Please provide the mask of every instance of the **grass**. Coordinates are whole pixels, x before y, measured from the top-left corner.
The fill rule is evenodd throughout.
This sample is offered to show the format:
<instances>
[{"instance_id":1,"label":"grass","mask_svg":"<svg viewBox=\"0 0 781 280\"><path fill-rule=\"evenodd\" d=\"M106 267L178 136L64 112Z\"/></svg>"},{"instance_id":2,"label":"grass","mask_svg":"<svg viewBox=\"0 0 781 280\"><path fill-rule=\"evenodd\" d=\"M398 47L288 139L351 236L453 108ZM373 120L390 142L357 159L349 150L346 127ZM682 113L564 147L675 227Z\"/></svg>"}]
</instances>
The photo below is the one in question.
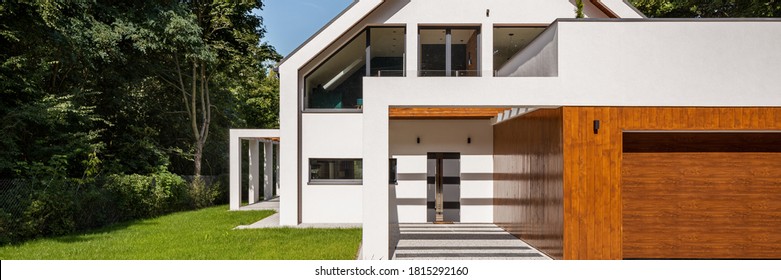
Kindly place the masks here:
<instances>
[{"instance_id":1,"label":"grass","mask_svg":"<svg viewBox=\"0 0 781 280\"><path fill-rule=\"evenodd\" d=\"M199 210L172 214L156 218L119 224L91 232L60 237L38 239L17 245L0 246L0 259L68 259L91 260L95 259L118 260L166 260L255 259L283 259L287 260L320 259L354 259L361 239L361 229L302 229L284 228L232 230L237 225L249 224L271 215L274 211L244 211L228 212L226 206L218 206Z\"/></svg>"}]
</instances>

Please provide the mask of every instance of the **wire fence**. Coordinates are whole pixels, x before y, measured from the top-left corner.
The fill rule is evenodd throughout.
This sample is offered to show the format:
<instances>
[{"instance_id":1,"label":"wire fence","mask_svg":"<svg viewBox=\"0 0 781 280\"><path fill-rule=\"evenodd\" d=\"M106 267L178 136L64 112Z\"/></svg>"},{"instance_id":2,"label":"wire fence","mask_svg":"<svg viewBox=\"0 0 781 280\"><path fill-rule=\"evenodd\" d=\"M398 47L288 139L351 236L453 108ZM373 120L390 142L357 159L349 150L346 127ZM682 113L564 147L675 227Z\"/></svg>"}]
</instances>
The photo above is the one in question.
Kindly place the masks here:
<instances>
[{"instance_id":1,"label":"wire fence","mask_svg":"<svg viewBox=\"0 0 781 280\"><path fill-rule=\"evenodd\" d=\"M26 209L27 209L32 196L35 191L33 186L28 180L16 179L0 179L0 209L3 214L12 215L22 213Z\"/></svg>"}]
</instances>

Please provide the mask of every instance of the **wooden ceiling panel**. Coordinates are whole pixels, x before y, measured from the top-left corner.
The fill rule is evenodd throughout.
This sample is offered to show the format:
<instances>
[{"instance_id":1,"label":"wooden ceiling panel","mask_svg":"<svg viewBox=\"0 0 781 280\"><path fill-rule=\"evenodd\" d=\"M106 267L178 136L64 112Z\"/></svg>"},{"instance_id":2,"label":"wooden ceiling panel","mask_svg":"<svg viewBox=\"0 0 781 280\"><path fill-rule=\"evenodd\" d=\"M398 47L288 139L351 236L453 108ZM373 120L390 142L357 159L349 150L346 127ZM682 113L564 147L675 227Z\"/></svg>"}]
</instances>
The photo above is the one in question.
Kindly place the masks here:
<instances>
[{"instance_id":1,"label":"wooden ceiling panel","mask_svg":"<svg viewBox=\"0 0 781 280\"><path fill-rule=\"evenodd\" d=\"M458 107L407 107L405 108L390 108L389 113L389 118L392 119L489 119L494 117L498 114L511 108L480 108Z\"/></svg>"}]
</instances>

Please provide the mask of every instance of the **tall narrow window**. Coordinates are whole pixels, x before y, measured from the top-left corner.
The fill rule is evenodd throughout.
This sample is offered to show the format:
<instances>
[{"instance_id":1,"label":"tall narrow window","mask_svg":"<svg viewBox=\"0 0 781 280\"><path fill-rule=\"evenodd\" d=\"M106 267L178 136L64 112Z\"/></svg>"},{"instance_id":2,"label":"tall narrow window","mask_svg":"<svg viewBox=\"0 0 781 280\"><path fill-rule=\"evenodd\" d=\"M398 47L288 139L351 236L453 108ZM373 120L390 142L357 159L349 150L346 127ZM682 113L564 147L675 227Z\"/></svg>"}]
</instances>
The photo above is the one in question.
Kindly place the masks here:
<instances>
[{"instance_id":1,"label":"tall narrow window","mask_svg":"<svg viewBox=\"0 0 781 280\"><path fill-rule=\"evenodd\" d=\"M369 30L371 35L369 48L370 52L370 75L382 77L394 77L404 76L405 29L402 27L374 27Z\"/></svg>"},{"instance_id":2,"label":"tall narrow window","mask_svg":"<svg viewBox=\"0 0 781 280\"><path fill-rule=\"evenodd\" d=\"M419 76L446 76L446 64L447 60L446 55L446 39L447 35L445 29L421 29L419 35L420 53Z\"/></svg>"},{"instance_id":3,"label":"tall narrow window","mask_svg":"<svg viewBox=\"0 0 781 280\"><path fill-rule=\"evenodd\" d=\"M363 76L404 76L405 27L382 27L370 27L358 34L345 45L306 76L305 81L304 99L306 109L333 110L351 110L360 111L362 104Z\"/></svg>"},{"instance_id":4,"label":"tall narrow window","mask_svg":"<svg viewBox=\"0 0 781 280\"><path fill-rule=\"evenodd\" d=\"M478 59L478 33L477 29L453 29L451 32L451 40L452 44L451 51L451 67L452 75L457 76L479 76Z\"/></svg>"},{"instance_id":5,"label":"tall narrow window","mask_svg":"<svg viewBox=\"0 0 781 280\"><path fill-rule=\"evenodd\" d=\"M480 35L479 28L475 27L442 28L434 27L422 27L419 31L419 76L480 76L479 45Z\"/></svg>"}]
</instances>

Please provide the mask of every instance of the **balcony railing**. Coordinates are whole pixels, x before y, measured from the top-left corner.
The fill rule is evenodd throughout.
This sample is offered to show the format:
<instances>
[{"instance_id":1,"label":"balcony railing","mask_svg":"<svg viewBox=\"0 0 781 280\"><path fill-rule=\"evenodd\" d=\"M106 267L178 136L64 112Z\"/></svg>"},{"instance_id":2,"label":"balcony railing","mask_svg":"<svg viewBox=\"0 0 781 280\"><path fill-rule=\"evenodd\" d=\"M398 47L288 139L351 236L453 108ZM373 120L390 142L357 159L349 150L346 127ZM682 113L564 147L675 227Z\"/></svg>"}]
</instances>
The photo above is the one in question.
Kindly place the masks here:
<instances>
[{"instance_id":1,"label":"balcony railing","mask_svg":"<svg viewBox=\"0 0 781 280\"><path fill-rule=\"evenodd\" d=\"M418 76L423 77L480 77L482 73L478 70L454 70L450 71L442 70L420 70Z\"/></svg>"},{"instance_id":2,"label":"balcony railing","mask_svg":"<svg viewBox=\"0 0 781 280\"><path fill-rule=\"evenodd\" d=\"M402 77L406 76L406 74L404 70L379 70L381 71L376 71L376 73L371 74L375 74L371 76L376 77Z\"/></svg>"}]
</instances>

